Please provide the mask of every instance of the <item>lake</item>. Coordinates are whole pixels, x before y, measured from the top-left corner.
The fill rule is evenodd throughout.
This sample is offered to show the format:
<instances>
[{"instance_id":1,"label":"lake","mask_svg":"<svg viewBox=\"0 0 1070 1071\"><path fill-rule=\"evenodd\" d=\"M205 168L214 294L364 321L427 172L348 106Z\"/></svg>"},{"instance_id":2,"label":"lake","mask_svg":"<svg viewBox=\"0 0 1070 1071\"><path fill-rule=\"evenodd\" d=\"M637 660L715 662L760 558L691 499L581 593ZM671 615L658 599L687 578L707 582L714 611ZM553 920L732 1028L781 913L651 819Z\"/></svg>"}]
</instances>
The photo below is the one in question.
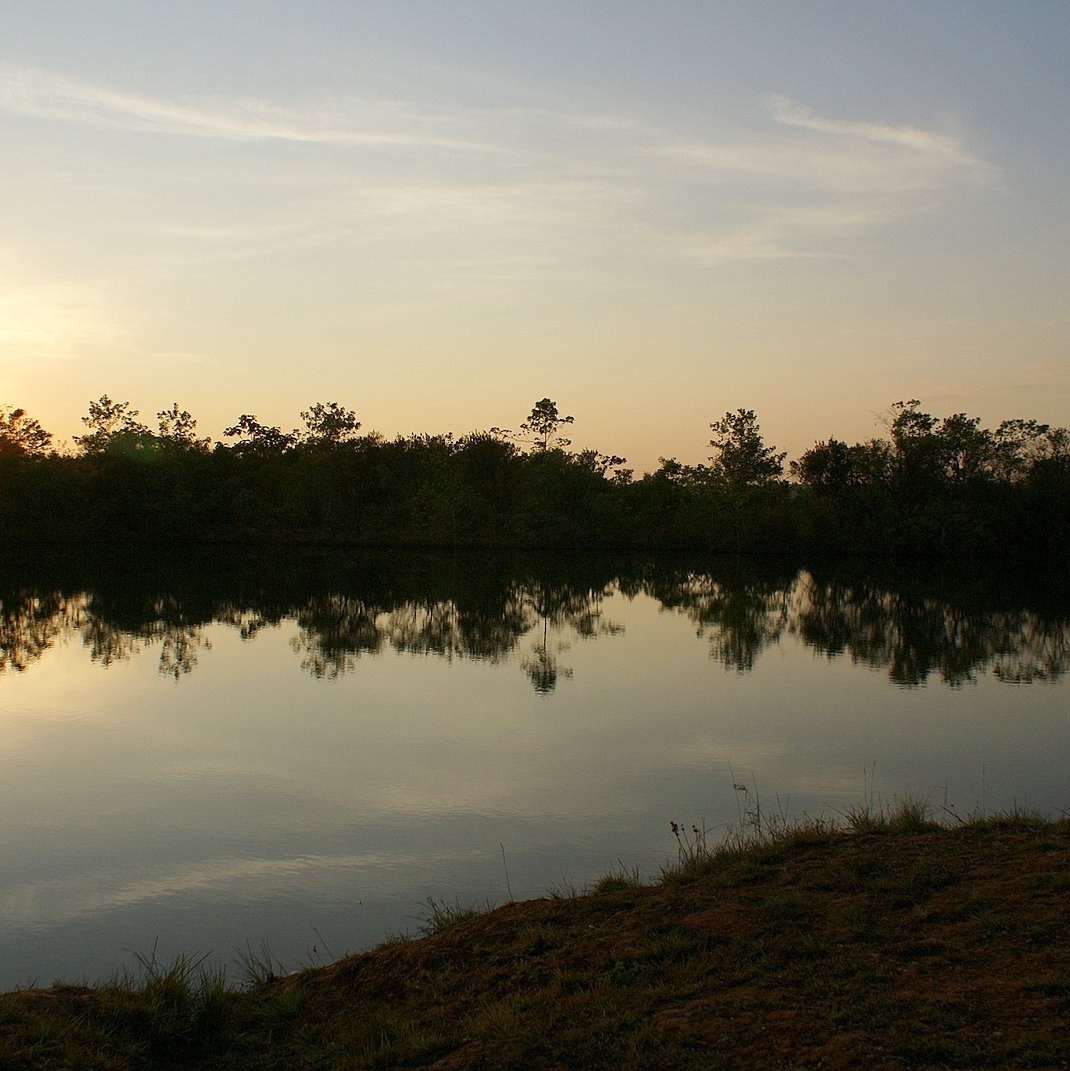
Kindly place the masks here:
<instances>
[{"instance_id":1,"label":"lake","mask_svg":"<svg viewBox=\"0 0 1070 1071\"><path fill-rule=\"evenodd\" d=\"M284 969L323 962L420 928L434 902L466 906L576 891L621 868L651 880L677 852L669 822L704 825L714 839L764 814L834 817L867 800L884 805L920 794L940 817L1020 807L1057 817L1070 805L1068 750L1070 603L1065 575L920 575L886 569L727 560L455 557L447 554L214 550L162 561L149 552L11 561L0 567L0 809L0 987L101 979L152 955L204 954L241 980L241 955L269 956Z\"/></svg>"}]
</instances>

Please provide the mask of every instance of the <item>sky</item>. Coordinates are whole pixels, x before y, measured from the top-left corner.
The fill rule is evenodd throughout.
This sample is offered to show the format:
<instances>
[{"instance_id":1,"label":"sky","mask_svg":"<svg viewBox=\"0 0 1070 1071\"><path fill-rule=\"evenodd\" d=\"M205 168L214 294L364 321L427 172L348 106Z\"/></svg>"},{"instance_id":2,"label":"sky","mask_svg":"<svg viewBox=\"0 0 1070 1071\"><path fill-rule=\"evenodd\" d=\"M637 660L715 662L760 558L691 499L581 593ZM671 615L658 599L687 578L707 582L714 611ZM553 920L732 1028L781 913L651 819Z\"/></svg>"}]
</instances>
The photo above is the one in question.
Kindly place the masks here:
<instances>
[{"instance_id":1,"label":"sky","mask_svg":"<svg viewBox=\"0 0 1070 1071\"><path fill-rule=\"evenodd\" d=\"M965 411L990 427L1015 416L1070 426L1070 5L1063 0L813 0L809 2L509 0L182 0L37 0L0 9L0 403L24 407L61 441L80 433L89 402L105 393L138 409L146 423L176 400L214 440L244 412L289 431L314 401L337 401L385 436L517 427L544 396L574 417L573 446L626 456L639 474L669 456L691 464L706 460L711 422L738 408L754 409L767 443L795 457L830 434L854 443L882 434L890 403L916 397L936 416Z\"/></svg>"}]
</instances>

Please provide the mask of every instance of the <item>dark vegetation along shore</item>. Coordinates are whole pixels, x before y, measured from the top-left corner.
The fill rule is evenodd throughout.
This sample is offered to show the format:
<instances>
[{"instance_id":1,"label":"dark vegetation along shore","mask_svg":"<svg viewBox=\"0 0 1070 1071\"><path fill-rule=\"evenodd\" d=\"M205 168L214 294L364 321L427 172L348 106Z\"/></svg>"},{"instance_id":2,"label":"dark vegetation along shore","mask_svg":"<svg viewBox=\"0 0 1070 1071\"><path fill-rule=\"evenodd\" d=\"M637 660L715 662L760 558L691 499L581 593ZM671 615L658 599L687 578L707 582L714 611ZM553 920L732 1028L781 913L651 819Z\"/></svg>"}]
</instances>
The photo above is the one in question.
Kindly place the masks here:
<instances>
[{"instance_id":1,"label":"dark vegetation along shore","mask_svg":"<svg viewBox=\"0 0 1070 1071\"><path fill-rule=\"evenodd\" d=\"M835 828L821 821L750 829L713 847L699 830L677 827L681 857L654 885L641 885L626 871L606 876L582 896L568 889L539 900L479 909L430 902L422 937L402 937L332 964L278 976L268 956L247 956L241 986L189 959L167 964L145 962L141 975L91 987L65 985L0 995L0 1066L11 1069L278 1068L748 1069L1066 1068L1070 1056L1070 823L1014 814L934 824L925 806L909 800L888 814L861 807Z\"/></svg>"},{"instance_id":2,"label":"dark vegetation along shore","mask_svg":"<svg viewBox=\"0 0 1070 1071\"><path fill-rule=\"evenodd\" d=\"M286 433L244 413L217 444L197 435L195 419L176 404L158 413L154 431L138 419L138 411L105 395L91 404L73 451L55 451L50 433L22 409L0 406L0 541L148 543L263 542L466 547L905 555L930 557L981 555L1034 561L1066 556L1070 520L1070 430L1013 418L990 430L963 413L937 418L912 400L891 406L886 437L852 444L830 437L785 466L786 455L765 442L753 410L739 409L710 424L709 464L689 465L670 457L638 479L621 457L592 450L573 452L561 432L574 422L551 399L541 399L516 432L497 428L462 435L415 435L390 439L363 432L354 412L333 402L315 404L301 414L302 427Z\"/></svg>"}]
</instances>

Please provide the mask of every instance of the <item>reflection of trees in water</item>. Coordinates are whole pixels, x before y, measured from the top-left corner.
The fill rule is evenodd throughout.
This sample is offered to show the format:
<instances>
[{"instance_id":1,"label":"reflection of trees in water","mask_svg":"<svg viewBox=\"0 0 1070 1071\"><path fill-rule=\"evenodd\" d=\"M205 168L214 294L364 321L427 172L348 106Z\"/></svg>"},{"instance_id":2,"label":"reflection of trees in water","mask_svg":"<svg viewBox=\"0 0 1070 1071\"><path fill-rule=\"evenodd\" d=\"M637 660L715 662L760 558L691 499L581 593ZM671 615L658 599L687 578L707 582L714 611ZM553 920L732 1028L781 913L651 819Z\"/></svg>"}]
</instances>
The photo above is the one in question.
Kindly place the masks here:
<instances>
[{"instance_id":1,"label":"reflection of trees in water","mask_svg":"<svg viewBox=\"0 0 1070 1071\"><path fill-rule=\"evenodd\" d=\"M685 614L721 665L741 673L752 670L764 649L790 635L830 658L842 656L883 671L897 684L914 687L934 677L957 687L989 671L999 680L1017 683L1058 680L1070 665L1070 614L1062 603L1045 605L1044 613L1022 608L1013 596L991 597L980 586L962 591L913 580L887 581L860 573L780 570L735 560L696 570L649 564L637 570L574 572L511 571L507 563L482 563L472 570L401 572L385 568L319 593L305 577L275 579L263 572L228 586L203 573L172 589L154 579L152 589L120 580L96 586L90 593L47 583L0 588L0 673L22 671L39 661L50 647L73 638L104 667L150 651L158 652L159 672L178 679L194 670L200 653L210 649L209 624L226 625L251 642L264 630L295 623L292 645L305 672L330 680L351 671L362 656L394 651L439 658L500 662L516 658L538 693L547 694L573 673L567 662L570 643L622 631L604 612L606 600L615 594L653 597L667 610Z\"/></svg>"},{"instance_id":2,"label":"reflection of trees in water","mask_svg":"<svg viewBox=\"0 0 1070 1071\"><path fill-rule=\"evenodd\" d=\"M1055 622L1030 615L1021 614L1019 632L1022 642L1015 648L1002 651L994 658L993 673L997 678L1009 683L1031 683L1035 681L1054 681L1065 672L1070 662L1070 626L1065 622Z\"/></svg>"},{"instance_id":3,"label":"reflection of trees in water","mask_svg":"<svg viewBox=\"0 0 1070 1071\"><path fill-rule=\"evenodd\" d=\"M0 674L7 671L22 672L42 657L58 638L68 633L72 625L72 620L79 617L84 598L80 596L68 597L58 592L37 593L23 590L13 590L0 594Z\"/></svg>"},{"instance_id":4,"label":"reflection of trees in water","mask_svg":"<svg viewBox=\"0 0 1070 1071\"><path fill-rule=\"evenodd\" d=\"M834 580L822 584L808 574L801 574L802 603L794 628L803 641L832 657L846 652L854 662L887 669L891 680L910 687L924 682L935 671L945 682L955 685L970 679L976 668L989 662L981 629L972 624L962 613L936 601L874 586L866 582L846 583Z\"/></svg>"},{"instance_id":5,"label":"reflection of trees in water","mask_svg":"<svg viewBox=\"0 0 1070 1071\"><path fill-rule=\"evenodd\" d=\"M0 670L21 670L39 659L55 641L77 636L92 660L107 668L152 648L159 648L159 671L177 679L193 671L200 652L212 648L205 627L212 622L234 628L243 640L254 640L262 630L293 621L297 630L290 644L300 657L302 668L318 678L333 679L352 670L361 655L378 655L388 648L417 655L499 662L514 655L525 636L534 632L541 636L521 664L539 691L551 691L559 676L569 677L572 670L559 665L559 654L568 644L555 636L568 629L581 638L615 634L621 627L605 619L601 604L612 587L510 581L457 598L410 598L376 601L345 593L330 593L290 601L265 594L246 599L227 597L215 601L174 596L125 596L120 586L107 591L72 595L19 592L0 599Z\"/></svg>"},{"instance_id":6,"label":"reflection of trees in water","mask_svg":"<svg viewBox=\"0 0 1070 1071\"><path fill-rule=\"evenodd\" d=\"M556 636L567 628L583 639L618 633L622 627L604 619L601 604L612 588L608 584L598 589L532 582L507 584L483 600L462 602L451 599L410 599L393 606L373 606L345 596L329 595L313 599L292 614L300 632L290 643L302 656L302 667L318 677L333 679L353 669L361 654L379 654L387 647L400 652L452 659L472 659L497 663L512 656L525 636L535 631L540 637L520 663L538 692L552 692L559 677L572 677L572 668L560 666L559 655L569 644Z\"/></svg>"},{"instance_id":7,"label":"reflection of trees in water","mask_svg":"<svg viewBox=\"0 0 1070 1071\"><path fill-rule=\"evenodd\" d=\"M1067 671L1070 642L1070 616L1043 615L1023 609L968 608L948 598L864 578L817 578L806 570L792 575L759 575L754 568L733 567L719 573L660 573L633 587L657 598L665 608L681 612L695 623L697 634L709 640L711 655L728 669L749 672L763 649L789 633L831 658L846 654L854 662L887 671L890 680L904 687L919 686L935 675L953 688L974 680L989 669L1000 680L1018 683L1056 679Z\"/></svg>"},{"instance_id":8,"label":"reflection of trees in water","mask_svg":"<svg viewBox=\"0 0 1070 1071\"><path fill-rule=\"evenodd\" d=\"M236 630L243 641L254 639L264 628L277 628L286 618L285 613L271 612L225 603L220 606L213 619L216 623L226 625Z\"/></svg>"},{"instance_id":9,"label":"reflection of trees in water","mask_svg":"<svg viewBox=\"0 0 1070 1071\"><path fill-rule=\"evenodd\" d=\"M521 661L521 667L529 678L536 692L542 695L547 695L555 691L559 676L570 680L573 675L573 667L560 665L558 654L568 649L568 644L562 641L557 644L555 649L551 649L544 627L543 637L541 641L536 641L529 652Z\"/></svg>"},{"instance_id":10,"label":"reflection of trees in water","mask_svg":"<svg viewBox=\"0 0 1070 1071\"><path fill-rule=\"evenodd\" d=\"M129 659L146 647L160 647L159 671L177 678L191 672L196 663L199 650L212 647L202 625L185 621L180 607L171 599L158 600L140 611L136 622L127 615L118 621L84 592L68 596L55 592L41 595L26 593L0 598L0 674L9 669L20 671L39 659L56 641L77 635L93 660L106 667Z\"/></svg>"},{"instance_id":11,"label":"reflection of trees in water","mask_svg":"<svg viewBox=\"0 0 1070 1071\"><path fill-rule=\"evenodd\" d=\"M888 670L889 678L906 688L923 684L934 674L953 688L975 680L979 674L990 669L997 678L1007 681L1055 680L1067 667L1068 619L1054 621L1024 610L964 609L940 599L909 591L895 590L866 581L818 580L806 572L800 575L800 606L793 628L804 642L831 656L847 653L853 661Z\"/></svg>"},{"instance_id":12,"label":"reflection of trees in water","mask_svg":"<svg viewBox=\"0 0 1070 1071\"><path fill-rule=\"evenodd\" d=\"M107 667L119 662L127 661L134 655L140 653L141 648L137 633L118 627L103 617L88 613L79 630L82 644L88 650L91 660Z\"/></svg>"},{"instance_id":13,"label":"reflection of trees in water","mask_svg":"<svg viewBox=\"0 0 1070 1071\"><path fill-rule=\"evenodd\" d=\"M107 666L127 660L145 648L159 648L158 672L178 679L192 672L197 663L200 650L211 650L211 641L205 634L206 621L196 608L187 605L178 597L170 595L148 599L136 604L111 602L98 594L85 600L84 611L77 626L83 645L89 650L91 659Z\"/></svg>"},{"instance_id":14,"label":"reflection of trees in water","mask_svg":"<svg viewBox=\"0 0 1070 1071\"><path fill-rule=\"evenodd\" d=\"M336 679L352 668L362 653L378 654L382 649L385 638L377 623L379 611L359 599L342 595L329 595L312 601L295 611L292 616L298 627L298 633L291 639L291 647L301 655L301 666L317 678Z\"/></svg>"},{"instance_id":15,"label":"reflection of trees in water","mask_svg":"<svg viewBox=\"0 0 1070 1071\"><path fill-rule=\"evenodd\" d=\"M392 649L418 655L435 655L451 661L455 658L483 660L497 663L515 648L517 641L532 625L523 603L516 599L513 592L508 590L490 604L479 604L465 607L452 599L424 600L410 600L390 610L383 619L382 626Z\"/></svg>"},{"instance_id":16,"label":"reflection of trees in water","mask_svg":"<svg viewBox=\"0 0 1070 1071\"><path fill-rule=\"evenodd\" d=\"M774 577L765 578L746 572L736 572L725 575L691 572L679 576L654 579L646 587L647 593L658 599L665 608L683 613L696 625L696 634L709 642L711 656L728 668L743 674L753 669L758 656L767 645L778 642L790 624L795 584L794 578Z\"/></svg>"},{"instance_id":17,"label":"reflection of trees in water","mask_svg":"<svg viewBox=\"0 0 1070 1071\"><path fill-rule=\"evenodd\" d=\"M455 658L471 658L496 662L515 647L518 637L530 626L519 609L506 601L498 614L479 612L464 614L453 600L411 600L392 607L371 605L345 595L327 595L313 599L292 614L299 631L290 644L302 657L301 667L318 677L334 679L352 670L362 654L380 655L387 648L416 655L433 655L451 661Z\"/></svg>"},{"instance_id":18,"label":"reflection of trees in water","mask_svg":"<svg viewBox=\"0 0 1070 1071\"><path fill-rule=\"evenodd\" d=\"M522 600L541 627L541 633L520 663L538 694L546 695L555 690L559 677L572 678L573 668L561 664L559 655L569 649L569 642L560 636L567 629L581 639L590 639L600 635L616 635L623 631L623 626L604 618L603 601L616 589L614 584L606 584L600 588L572 586L568 584L530 582L522 591ZM551 642L550 633L551 626L556 637Z\"/></svg>"}]
</instances>

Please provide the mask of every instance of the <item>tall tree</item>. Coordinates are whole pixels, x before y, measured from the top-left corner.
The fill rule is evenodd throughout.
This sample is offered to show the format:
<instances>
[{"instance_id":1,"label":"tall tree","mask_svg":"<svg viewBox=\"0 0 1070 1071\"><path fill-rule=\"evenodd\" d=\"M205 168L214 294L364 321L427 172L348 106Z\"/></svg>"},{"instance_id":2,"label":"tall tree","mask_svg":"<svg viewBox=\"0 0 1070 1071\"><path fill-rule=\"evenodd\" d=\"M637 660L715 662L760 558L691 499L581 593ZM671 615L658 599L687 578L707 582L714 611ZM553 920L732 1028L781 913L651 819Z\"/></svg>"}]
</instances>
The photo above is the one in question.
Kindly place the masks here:
<instances>
[{"instance_id":1,"label":"tall tree","mask_svg":"<svg viewBox=\"0 0 1070 1071\"><path fill-rule=\"evenodd\" d=\"M849 446L846 442L830 437L827 442L816 443L797 460L790 463L790 471L799 482L822 494L839 494L850 488L881 484L887 480L891 465L891 446L885 440L871 440L866 443Z\"/></svg>"},{"instance_id":2,"label":"tall tree","mask_svg":"<svg viewBox=\"0 0 1070 1071\"><path fill-rule=\"evenodd\" d=\"M1041 424L1034 420L1012 419L1001 422L994 434L995 462L993 468L997 477L1009 483L1019 482L1027 477L1036 466L1051 458L1066 455L1070 446L1070 433L1064 428L1052 428L1047 424Z\"/></svg>"},{"instance_id":3,"label":"tall tree","mask_svg":"<svg viewBox=\"0 0 1070 1071\"><path fill-rule=\"evenodd\" d=\"M980 419L959 412L941 420L920 410L918 399L895 402L891 408L897 412L889 425L896 456L896 464L900 477L911 487L937 493L947 484L962 485L982 477L989 477L1000 468L1000 450L992 432L980 427Z\"/></svg>"},{"instance_id":4,"label":"tall tree","mask_svg":"<svg viewBox=\"0 0 1070 1071\"><path fill-rule=\"evenodd\" d=\"M170 408L157 413L159 433L159 438L170 445L185 449L205 451L209 448L211 440L207 438L199 439L196 435L197 420L187 411L178 409L178 403L174 402Z\"/></svg>"},{"instance_id":5,"label":"tall tree","mask_svg":"<svg viewBox=\"0 0 1070 1071\"><path fill-rule=\"evenodd\" d=\"M295 445L296 437L293 433L283 433L279 427L262 425L253 414L242 414L235 425L225 429L223 433L225 437L238 439L232 448L236 453L264 455L281 454Z\"/></svg>"},{"instance_id":6,"label":"tall tree","mask_svg":"<svg viewBox=\"0 0 1070 1071\"><path fill-rule=\"evenodd\" d=\"M782 477L785 452L777 453L774 447L765 445L754 411L741 408L734 412L728 411L722 419L710 425L715 437L708 443L716 452L710 456L712 476L731 489L737 490L745 487L768 484Z\"/></svg>"},{"instance_id":7,"label":"tall tree","mask_svg":"<svg viewBox=\"0 0 1070 1071\"><path fill-rule=\"evenodd\" d=\"M559 428L574 423L574 416L561 416L556 403L547 397L536 402L526 421L520 425L520 430L539 452L551 449L562 449L572 444L571 440L558 435Z\"/></svg>"},{"instance_id":8,"label":"tall tree","mask_svg":"<svg viewBox=\"0 0 1070 1071\"><path fill-rule=\"evenodd\" d=\"M296 434L302 443L321 448L329 449L356 437L361 425L353 410L347 409L332 401L328 403L315 402L308 411L302 411L300 415L305 426L303 430L298 430Z\"/></svg>"},{"instance_id":9,"label":"tall tree","mask_svg":"<svg viewBox=\"0 0 1070 1071\"><path fill-rule=\"evenodd\" d=\"M89 402L88 415L80 419L87 428L87 433L73 438L86 456L96 456L117 445L129 445L135 448L146 444L146 440L153 438L149 429L137 419L140 411L130 408L130 402L115 402L105 393L98 400Z\"/></svg>"}]
</instances>

